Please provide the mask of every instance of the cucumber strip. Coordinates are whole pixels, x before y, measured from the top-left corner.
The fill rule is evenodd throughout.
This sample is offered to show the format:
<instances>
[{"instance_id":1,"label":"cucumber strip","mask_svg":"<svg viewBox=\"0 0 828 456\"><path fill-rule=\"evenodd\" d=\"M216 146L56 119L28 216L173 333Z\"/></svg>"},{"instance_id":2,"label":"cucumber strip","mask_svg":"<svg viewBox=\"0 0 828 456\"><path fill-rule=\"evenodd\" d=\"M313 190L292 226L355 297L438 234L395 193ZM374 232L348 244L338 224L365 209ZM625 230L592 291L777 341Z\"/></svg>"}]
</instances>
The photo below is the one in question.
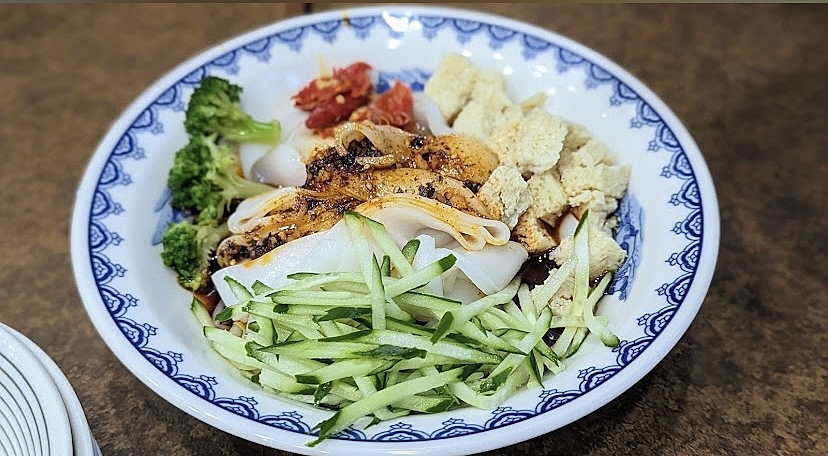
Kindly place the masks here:
<instances>
[{"instance_id":1,"label":"cucumber strip","mask_svg":"<svg viewBox=\"0 0 828 456\"><path fill-rule=\"evenodd\" d=\"M390 235L384 225L374 220L357 213L353 213L362 221L363 225L369 229L374 240L383 252L383 253L389 257L391 264L402 278L413 274L414 270L411 265L411 261L406 257Z\"/></svg>"},{"instance_id":2,"label":"cucumber strip","mask_svg":"<svg viewBox=\"0 0 828 456\"><path fill-rule=\"evenodd\" d=\"M339 274L337 273L329 273L307 272L293 272L295 273L290 273L286 275L287 279L296 281L298 282L311 279L311 278L331 274Z\"/></svg>"},{"instance_id":3,"label":"cucumber strip","mask_svg":"<svg viewBox=\"0 0 828 456\"><path fill-rule=\"evenodd\" d=\"M287 342L258 349L257 352L264 352L279 355L284 355L314 359L339 359L360 358L365 356L361 353L369 352L377 348L379 344L366 343L346 341L330 341L315 339L302 340L304 341Z\"/></svg>"},{"instance_id":4,"label":"cucumber strip","mask_svg":"<svg viewBox=\"0 0 828 456\"><path fill-rule=\"evenodd\" d=\"M548 327L548 323L551 318L551 310L546 306L539 317L538 322L533 331L525 335L522 339L516 346L523 354L517 354L511 353L506 356L502 362L495 367L487 378L495 378L502 373L511 372L517 369L517 367L527 359L527 354L531 353L534 347L540 342ZM492 390L497 390L496 384Z\"/></svg>"},{"instance_id":5,"label":"cucumber strip","mask_svg":"<svg viewBox=\"0 0 828 456\"><path fill-rule=\"evenodd\" d=\"M589 275L590 259L588 241L590 226L588 222L588 211L586 211L580 221L576 229L574 236L574 255L576 260L575 269L575 284L573 294L573 302L580 311L583 308L589 291ZM572 313L578 314L577 310Z\"/></svg>"},{"instance_id":6,"label":"cucumber strip","mask_svg":"<svg viewBox=\"0 0 828 456\"><path fill-rule=\"evenodd\" d=\"M331 273L296 273L286 276L294 281L280 288L280 290L306 290L324 286L336 283L357 283L364 284L364 279L360 273L350 272L335 272Z\"/></svg>"},{"instance_id":7,"label":"cucumber strip","mask_svg":"<svg viewBox=\"0 0 828 456\"><path fill-rule=\"evenodd\" d=\"M565 370L565 365L549 347L542 345L553 355L552 357L544 355L544 350L539 346L536 351L537 353L541 354L543 363L545 367L554 373L557 374Z\"/></svg>"},{"instance_id":8,"label":"cucumber strip","mask_svg":"<svg viewBox=\"0 0 828 456\"><path fill-rule=\"evenodd\" d=\"M570 352L570 347L577 330L580 328L576 327L566 327L560 336L556 340L551 348L559 358L563 359L569 356Z\"/></svg>"},{"instance_id":9,"label":"cucumber strip","mask_svg":"<svg viewBox=\"0 0 828 456\"><path fill-rule=\"evenodd\" d=\"M215 315L215 321L219 322L231 320L237 321L246 318L247 314L244 310L244 307L251 301L245 300L232 305L228 305L221 311Z\"/></svg>"},{"instance_id":10,"label":"cucumber strip","mask_svg":"<svg viewBox=\"0 0 828 456\"><path fill-rule=\"evenodd\" d=\"M239 372L243 377L249 380L254 383L258 384L258 375L259 371L258 369L252 370L244 370L243 369L239 370Z\"/></svg>"},{"instance_id":11,"label":"cucumber strip","mask_svg":"<svg viewBox=\"0 0 828 456\"><path fill-rule=\"evenodd\" d=\"M463 306L461 302L442 297L432 295L413 291L409 291L404 293L400 294L395 297L395 301L400 305L412 306L421 309L426 309L439 312L440 316L447 311L457 309Z\"/></svg>"},{"instance_id":12,"label":"cucumber strip","mask_svg":"<svg viewBox=\"0 0 828 456\"><path fill-rule=\"evenodd\" d=\"M293 330L295 331L292 331L288 332L287 337L284 338L284 340L279 340L283 342L292 341L307 340L308 338L309 337L305 337L300 331ZM320 338L318 337L312 337L315 338ZM286 331L281 331L284 332Z\"/></svg>"},{"instance_id":13,"label":"cucumber strip","mask_svg":"<svg viewBox=\"0 0 828 456\"><path fill-rule=\"evenodd\" d=\"M305 337L311 339L322 338L319 326L314 320L312 316L304 315L292 315L273 311L274 304L256 303L252 303L245 307L249 313L255 315L268 318L272 321L274 325L282 327L286 329L298 331Z\"/></svg>"},{"instance_id":14,"label":"cucumber strip","mask_svg":"<svg viewBox=\"0 0 828 456\"><path fill-rule=\"evenodd\" d=\"M509 301L515 296L520 282L520 278L516 277L502 290L492 295L486 296L459 308L446 312L440 320L431 339L432 342L437 342L447 334L455 332L464 323L469 321L475 316L495 306Z\"/></svg>"},{"instance_id":15,"label":"cucumber strip","mask_svg":"<svg viewBox=\"0 0 828 456\"><path fill-rule=\"evenodd\" d=\"M406 409L401 409L391 410L387 408L377 410L372 413L378 421L386 421L396 419L410 414L410 410ZM376 422L372 422L371 425L376 424Z\"/></svg>"},{"instance_id":16,"label":"cucumber strip","mask_svg":"<svg viewBox=\"0 0 828 456\"><path fill-rule=\"evenodd\" d=\"M520 367L507 378L494 394L479 394L471 387L465 383L459 382L449 384L448 387L452 394L462 401L476 408L487 410L492 410L502 405L509 396L519 387L525 384L529 378L528 370Z\"/></svg>"},{"instance_id":17,"label":"cucumber strip","mask_svg":"<svg viewBox=\"0 0 828 456\"><path fill-rule=\"evenodd\" d=\"M271 287L256 279L251 286L251 290L254 295L265 295L275 290Z\"/></svg>"},{"instance_id":18,"label":"cucumber strip","mask_svg":"<svg viewBox=\"0 0 828 456\"><path fill-rule=\"evenodd\" d=\"M273 369L292 377L296 375L308 372L326 366L326 364L322 362L306 358L279 355L259 350L263 348L250 342L246 347L248 355L267 365L269 369Z\"/></svg>"},{"instance_id":19,"label":"cucumber strip","mask_svg":"<svg viewBox=\"0 0 828 456\"><path fill-rule=\"evenodd\" d=\"M347 401L352 402L356 402L364 397L357 387L353 385L337 380L339 381L333 381L330 393L337 396L342 398Z\"/></svg>"},{"instance_id":20,"label":"cucumber strip","mask_svg":"<svg viewBox=\"0 0 828 456\"><path fill-rule=\"evenodd\" d=\"M253 295L245 286L235 279L229 276L225 276L224 279L233 294L238 301L243 301L251 299Z\"/></svg>"},{"instance_id":21,"label":"cucumber strip","mask_svg":"<svg viewBox=\"0 0 828 456\"><path fill-rule=\"evenodd\" d=\"M325 278L326 282L344 281L345 282L365 282L360 272L325 272L321 273L317 272L298 272L289 274L286 276L288 279L295 280L295 284L299 285L302 282L316 279ZM280 289L292 289L289 284Z\"/></svg>"},{"instance_id":22,"label":"cucumber strip","mask_svg":"<svg viewBox=\"0 0 828 456\"><path fill-rule=\"evenodd\" d=\"M203 327L203 334L211 344L212 347L224 357L255 369L265 367L265 366L255 359L249 357L245 348L247 341L230 333L222 329L209 326L211 327Z\"/></svg>"},{"instance_id":23,"label":"cucumber strip","mask_svg":"<svg viewBox=\"0 0 828 456\"><path fill-rule=\"evenodd\" d=\"M204 327L211 327L215 325L213 318L201 302L195 297L193 297L190 308L191 312L194 316L199 324Z\"/></svg>"},{"instance_id":24,"label":"cucumber strip","mask_svg":"<svg viewBox=\"0 0 828 456\"><path fill-rule=\"evenodd\" d=\"M390 317L386 317L386 329L392 331L418 335L429 338L432 334L434 332L423 326L418 324L400 320Z\"/></svg>"},{"instance_id":25,"label":"cucumber strip","mask_svg":"<svg viewBox=\"0 0 828 456\"><path fill-rule=\"evenodd\" d=\"M457 359L431 353L429 353L423 358L413 358L399 361L396 365L389 370L389 372L400 372L420 369L426 367L444 365L450 365L467 364L462 361Z\"/></svg>"},{"instance_id":26,"label":"cucumber strip","mask_svg":"<svg viewBox=\"0 0 828 456\"><path fill-rule=\"evenodd\" d=\"M321 285L320 284L320 289L324 291L346 291L363 294L368 294L370 291L368 287L365 283L352 282L348 281L336 281Z\"/></svg>"},{"instance_id":27,"label":"cucumber strip","mask_svg":"<svg viewBox=\"0 0 828 456\"><path fill-rule=\"evenodd\" d=\"M432 376L438 374L439 372L435 366L424 366L416 371L424 377ZM445 384L435 389L436 393L441 393L453 397L448 389ZM464 367L464 372L461 377L461 381L468 378L466 374L470 373L469 369L471 368L478 369L473 365ZM409 377L412 379L417 377Z\"/></svg>"},{"instance_id":28,"label":"cucumber strip","mask_svg":"<svg viewBox=\"0 0 828 456\"><path fill-rule=\"evenodd\" d=\"M354 377L352 378L355 384L358 388L363 398L367 397L371 394L375 393L380 386L377 376L360 376L358 377Z\"/></svg>"},{"instance_id":29,"label":"cucumber strip","mask_svg":"<svg viewBox=\"0 0 828 456\"><path fill-rule=\"evenodd\" d=\"M270 299L262 295L254 295L249 298L227 306L222 311L215 315L214 320L218 322L232 320L237 321L246 319L247 315L245 308L249 303L271 303Z\"/></svg>"},{"instance_id":30,"label":"cucumber strip","mask_svg":"<svg viewBox=\"0 0 828 456\"><path fill-rule=\"evenodd\" d=\"M390 259L388 255L384 255L381 263L380 266L381 275L384 276L390 276L391 274L391 266Z\"/></svg>"},{"instance_id":31,"label":"cucumber strip","mask_svg":"<svg viewBox=\"0 0 828 456\"><path fill-rule=\"evenodd\" d=\"M336 307L328 310L321 316L315 320L321 324L326 321L349 319L355 320L367 315L371 314L371 308L340 307Z\"/></svg>"},{"instance_id":32,"label":"cucumber strip","mask_svg":"<svg viewBox=\"0 0 828 456\"><path fill-rule=\"evenodd\" d=\"M526 320L522 318L518 319L513 317L498 307L494 307L487 310L484 314L490 314L495 316L504 323L506 328L517 329L525 332L529 332L533 329L533 325L528 324Z\"/></svg>"},{"instance_id":33,"label":"cucumber strip","mask_svg":"<svg viewBox=\"0 0 828 456\"><path fill-rule=\"evenodd\" d=\"M340 335L344 335L359 331L362 329L355 327L356 322L351 322L345 323L337 321L334 321L334 323L337 327L339 329Z\"/></svg>"},{"instance_id":34,"label":"cucumber strip","mask_svg":"<svg viewBox=\"0 0 828 456\"><path fill-rule=\"evenodd\" d=\"M537 351L533 351L529 356L530 368L531 366L530 374L529 385L538 387L545 388L543 382L544 367L542 356Z\"/></svg>"},{"instance_id":35,"label":"cucumber strip","mask_svg":"<svg viewBox=\"0 0 828 456\"><path fill-rule=\"evenodd\" d=\"M493 334L513 345L519 342L524 336L531 331L526 331L517 329L501 328L502 329L492 330Z\"/></svg>"},{"instance_id":36,"label":"cucumber strip","mask_svg":"<svg viewBox=\"0 0 828 456\"><path fill-rule=\"evenodd\" d=\"M543 341L536 344L534 352L542 357L543 359L544 366L555 374L562 372L565 368L565 367L559 356Z\"/></svg>"},{"instance_id":37,"label":"cucumber strip","mask_svg":"<svg viewBox=\"0 0 828 456\"><path fill-rule=\"evenodd\" d=\"M386 286L386 297L393 298L401 294L418 288L427 284L433 279L441 275L455 264L456 258L452 253L442 258L405 277L401 278L393 283Z\"/></svg>"},{"instance_id":38,"label":"cucumber strip","mask_svg":"<svg viewBox=\"0 0 828 456\"><path fill-rule=\"evenodd\" d=\"M565 357L569 357L575 354L580 348L583 342L588 334L587 328L576 328L571 343Z\"/></svg>"},{"instance_id":39,"label":"cucumber strip","mask_svg":"<svg viewBox=\"0 0 828 456\"><path fill-rule=\"evenodd\" d=\"M378 347L369 351L360 353L359 354L366 357L397 360L398 359L402 359L423 358L427 355L426 351L421 349L408 347L402 347L391 345L379 345Z\"/></svg>"},{"instance_id":40,"label":"cucumber strip","mask_svg":"<svg viewBox=\"0 0 828 456\"><path fill-rule=\"evenodd\" d=\"M392 407L405 409L416 412L423 413L436 413L449 410L456 402L454 398L448 395L439 395L435 396L431 395L421 395L419 394L404 398L392 404Z\"/></svg>"},{"instance_id":41,"label":"cucumber strip","mask_svg":"<svg viewBox=\"0 0 828 456\"><path fill-rule=\"evenodd\" d=\"M386 321L387 329L394 331L422 336L429 339L433 333L433 330L427 327L417 323L405 322L388 317ZM477 341L464 336L460 334L447 336L450 340L468 345L474 345L478 343ZM514 347L508 346L509 350L515 350Z\"/></svg>"},{"instance_id":42,"label":"cucumber strip","mask_svg":"<svg viewBox=\"0 0 828 456\"><path fill-rule=\"evenodd\" d=\"M503 340L491 332L490 331L482 332L473 322L467 322L457 329L459 333L481 344L494 350L503 351L509 353L525 353L511 344Z\"/></svg>"},{"instance_id":43,"label":"cucumber strip","mask_svg":"<svg viewBox=\"0 0 828 456\"><path fill-rule=\"evenodd\" d=\"M386 318L390 317L402 321L413 323L416 320L410 314L399 307L396 302L394 298L387 298L385 302L385 306Z\"/></svg>"},{"instance_id":44,"label":"cucumber strip","mask_svg":"<svg viewBox=\"0 0 828 456\"><path fill-rule=\"evenodd\" d=\"M518 290L518 301L524 317L530 325L535 325L539 311L535 304L535 301L532 297L531 292L526 284L521 284Z\"/></svg>"},{"instance_id":45,"label":"cucumber strip","mask_svg":"<svg viewBox=\"0 0 828 456\"><path fill-rule=\"evenodd\" d=\"M274 304L324 306L371 307L371 301L363 294L346 291L287 290L280 290L268 295L272 300Z\"/></svg>"},{"instance_id":46,"label":"cucumber strip","mask_svg":"<svg viewBox=\"0 0 828 456\"><path fill-rule=\"evenodd\" d=\"M604 345L610 347L616 347L620 342L619 338L610 330L606 324L602 324L596 317L593 310L598 300L605 292L611 281L612 273L607 273L602 278L598 285L592 291L584 306L583 318L589 331L597 335Z\"/></svg>"},{"instance_id":47,"label":"cucumber strip","mask_svg":"<svg viewBox=\"0 0 828 456\"><path fill-rule=\"evenodd\" d=\"M320 331L324 337L335 337L343 335L344 333L340 328L334 321L320 321L319 323Z\"/></svg>"},{"instance_id":48,"label":"cucumber strip","mask_svg":"<svg viewBox=\"0 0 828 456\"><path fill-rule=\"evenodd\" d=\"M343 308L335 305L328 306L296 304L298 305L289 305L284 312L278 312L282 315L307 316L316 317L316 321L323 316L327 314L332 310ZM365 309L370 310L367 306Z\"/></svg>"},{"instance_id":49,"label":"cucumber strip","mask_svg":"<svg viewBox=\"0 0 828 456\"><path fill-rule=\"evenodd\" d=\"M340 396L332 393L325 388L330 384L324 386L302 385L307 389L298 393L289 393L277 390L267 385L261 385L263 390L278 397L294 403L300 406L314 406L323 409L331 409L338 410L342 405L352 402Z\"/></svg>"},{"instance_id":50,"label":"cucumber strip","mask_svg":"<svg viewBox=\"0 0 828 456\"><path fill-rule=\"evenodd\" d=\"M381 386L377 385L378 381L374 375L369 377L355 377L354 380L364 397L370 396L376 393ZM384 406L372 412L376 418L383 421L398 418L406 415L410 412L407 410L393 411L389 410L388 406Z\"/></svg>"},{"instance_id":51,"label":"cucumber strip","mask_svg":"<svg viewBox=\"0 0 828 456\"><path fill-rule=\"evenodd\" d=\"M553 315L550 324L550 328L580 327L585 327L586 325L583 316L571 315L562 316L558 315Z\"/></svg>"},{"instance_id":52,"label":"cucumber strip","mask_svg":"<svg viewBox=\"0 0 828 456\"><path fill-rule=\"evenodd\" d=\"M300 383L311 384L321 384L344 378L353 377L360 377L370 375L374 375L380 372L390 369L397 362L381 359L344 359L314 370L301 374L295 375L295 380Z\"/></svg>"},{"instance_id":53,"label":"cucumber strip","mask_svg":"<svg viewBox=\"0 0 828 456\"><path fill-rule=\"evenodd\" d=\"M352 211L346 211L343 216L346 223L351 240L352 246L356 254L364 282L367 282L372 276L372 272L371 259L375 257L369 246L367 238L363 230L364 224L360 215Z\"/></svg>"},{"instance_id":54,"label":"cucumber strip","mask_svg":"<svg viewBox=\"0 0 828 456\"><path fill-rule=\"evenodd\" d=\"M378 264L376 257L371 255L372 270L370 286L370 305L372 312L371 317L372 325L373 329L384 330L386 326L386 306L385 289L382 280L382 273Z\"/></svg>"},{"instance_id":55,"label":"cucumber strip","mask_svg":"<svg viewBox=\"0 0 828 456\"><path fill-rule=\"evenodd\" d=\"M297 382L293 377L272 369L264 368L259 374L258 383L264 386L267 386L282 393L297 394L313 394L315 389L313 386Z\"/></svg>"},{"instance_id":56,"label":"cucumber strip","mask_svg":"<svg viewBox=\"0 0 828 456\"><path fill-rule=\"evenodd\" d=\"M551 319L551 309L545 307L539 316L537 323L532 331L524 336L524 338L520 341L516 347L524 353L529 353L537 343L541 342L543 337L548 330Z\"/></svg>"},{"instance_id":57,"label":"cucumber strip","mask_svg":"<svg viewBox=\"0 0 828 456\"><path fill-rule=\"evenodd\" d=\"M589 256L588 243L589 227L587 210L583 215L576 228L574 236L574 256L570 261L574 260L575 284L573 294L573 303L571 307L571 315L582 315L589 288ZM552 348L562 359L572 355L580 345L586 332L585 328L566 327L561 335Z\"/></svg>"},{"instance_id":58,"label":"cucumber strip","mask_svg":"<svg viewBox=\"0 0 828 456\"><path fill-rule=\"evenodd\" d=\"M535 306L540 306L547 305L554 295L560 288L566 279L572 275L577 260L573 257L567 261L551 274L547 280L541 285L532 290L532 294L534 297Z\"/></svg>"},{"instance_id":59,"label":"cucumber strip","mask_svg":"<svg viewBox=\"0 0 828 456\"><path fill-rule=\"evenodd\" d=\"M487 311L475 317L480 323L486 329L494 332L503 330L504 331L509 330L511 327L494 313L490 311ZM523 332L528 332L528 328L527 330Z\"/></svg>"},{"instance_id":60,"label":"cucumber strip","mask_svg":"<svg viewBox=\"0 0 828 456\"><path fill-rule=\"evenodd\" d=\"M399 383L400 379L400 370L389 369L384 373L385 377L385 386L391 386L397 383ZM395 367L396 366L399 362L395 363ZM423 359L425 358L420 358Z\"/></svg>"},{"instance_id":61,"label":"cucumber strip","mask_svg":"<svg viewBox=\"0 0 828 456\"><path fill-rule=\"evenodd\" d=\"M263 385L263 389L283 399L301 406L311 405L323 409L328 409L337 410L343 406L351 402L338 395L323 391L324 396L319 397L320 389L319 387L311 393L303 394L299 394L285 393Z\"/></svg>"},{"instance_id":62,"label":"cucumber strip","mask_svg":"<svg viewBox=\"0 0 828 456\"><path fill-rule=\"evenodd\" d=\"M258 370L247 364L237 362L232 359L225 357L225 359L232 367L236 368L237 372L246 378L252 379ZM212 348L221 354L221 349L216 350L215 347ZM211 348L213 345L211 343Z\"/></svg>"},{"instance_id":63,"label":"cucumber strip","mask_svg":"<svg viewBox=\"0 0 828 456\"><path fill-rule=\"evenodd\" d=\"M319 423L312 429L319 430L319 437L307 445L315 446L337 432L343 429L369 414L395 403L404 397L420 394L440 386L460 381L464 372L464 368L456 368L438 374L402 382L378 391L365 398L344 407L330 418Z\"/></svg>"},{"instance_id":64,"label":"cucumber strip","mask_svg":"<svg viewBox=\"0 0 828 456\"><path fill-rule=\"evenodd\" d=\"M552 348L561 358L572 356L579 348L588 334L587 327L587 313L591 313L588 309L594 308L612 279L608 278L605 281L602 277L602 280L592 293L590 293L583 305L581 320L584 324L577 326L567 326L559 339L555 343ZM588 330L597 334L601 339L605 346L615 347L620 342L617 337L606 327L605 318L593 316L592 323L595 329Z\"/></svg>"},{"instance_id":65,"label":"cucumber strip","mask_svg":"<svg viewBox=\"0 0 828 456\"><path fill-rule=\"evenodd\" d=\"M417 335L385 330L373 330L364 332L356 337L348 338L349 342L380 345L390 345L402 347L409 347L424 350L429 353L445 356L465 363L497 364L502 360L498 355L487 353L470 346L449 340L443 340L433 344L427 338Z\"/></svg>"},{"instance_id":66,"label":"cucumber strip","mask_svg":"<svg viewBox=\"0 0 828 456\"><path fill-rule=\"evenodd\" d=\"M415 257L420 245L420 240L415 238L408 241L401 249L402 254L406 259L409 264L413 263Z\"/></svg>"},{"instance_id":67,"label":"cucumber strip","mask_svg":"<svg viewBox=\"0 0 828 456\"><path fill-rule=\"evenodd\" d=\"M272 321L267 318L254 315L250 315L248 318L246 328L245 338L256 342L263 345L269 345L275 343L275 333Z\"/></svg>"},{"instance_id":68,"label":"cucumber strip","mask_svg":"<svg viewBox=\"0 0 828 456\"><path fill-rule=\"evenodd\" d=\"M502 305L502 310L506 312L513 320L521 322L528 327L532 326L532 323L527 318L520 307L512 300L511 300Z\"/></svg>"}]
</instances>

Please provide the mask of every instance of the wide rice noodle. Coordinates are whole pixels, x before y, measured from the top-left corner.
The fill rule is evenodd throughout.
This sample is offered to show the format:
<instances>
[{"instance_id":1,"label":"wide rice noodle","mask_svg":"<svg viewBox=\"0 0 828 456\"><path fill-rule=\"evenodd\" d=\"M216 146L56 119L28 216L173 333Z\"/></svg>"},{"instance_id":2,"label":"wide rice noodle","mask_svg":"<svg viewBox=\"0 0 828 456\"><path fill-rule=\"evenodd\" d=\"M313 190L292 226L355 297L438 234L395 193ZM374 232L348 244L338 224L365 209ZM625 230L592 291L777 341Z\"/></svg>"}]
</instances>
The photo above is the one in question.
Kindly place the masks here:
<instances>
[{"instance_id":1,"label":"wide rice noodle","mask_svg":"<svg viewBox=\"0 0 828 456\"><path fill-rule=\"evenodd\" d=\"M397 194L371 200L356 207L356 211L385 225L399 247L411 239L419 236L421 244L414 262L415 270L452 252L458 258L455 266L440 280L434 281L428 291L465 302L475 299L482 293L492 294L505 287L517 273L529 255L520 244L509 240L509 229L504 223L469 215L433 200L415 195ZM284 244L254 260L219 270L211 277L224 302L234 303L233 295L223 277L230 276L249 287L256 280L275 288L289 283L288 274L299 272L360 272L360 267L345 222L341 220L329 230L318 232ZM374 252L381 256L379 248L372 245Z\"/></svg>"}]
</instances>

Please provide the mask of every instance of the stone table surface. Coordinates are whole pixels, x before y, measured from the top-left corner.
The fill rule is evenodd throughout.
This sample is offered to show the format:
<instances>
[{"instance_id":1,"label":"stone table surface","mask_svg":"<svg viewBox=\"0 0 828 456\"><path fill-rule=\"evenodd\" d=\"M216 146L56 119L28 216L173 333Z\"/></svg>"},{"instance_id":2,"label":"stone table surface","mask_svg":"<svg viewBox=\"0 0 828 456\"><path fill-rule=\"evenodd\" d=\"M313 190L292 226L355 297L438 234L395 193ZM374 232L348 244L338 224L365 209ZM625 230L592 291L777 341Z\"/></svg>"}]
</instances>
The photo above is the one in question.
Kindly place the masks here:
<instances>
[{"instance_id":1,"label":"stone table surface","mask_svg":"<svg viewBox=\"0 0 828 456\"><path fill-rule=\"evenodd\" d=\"M828 59L828 9L825 5L469 4L464 7L492 12L535 24L579 41L620 64L655 91L682 120L702 150L715 181L721 210L721 249L711 287L698 316L674 349L643 379L601 409L558 430L523 443L491 451L489 455L553 454L604 455L685 455L828 454L828 292L826 288L826 162L820 158L828 149L826 120ZM107 347L86 315L73 279L68 241L74 194L90 156L112 122L143 89L185 59L238 33L285 18L341 6L320 4L4 4L0 6L0 152L0 227L4 248L0 261L0 320L27 335L52 356L70 380L84 406L92 430L105 455L286 455L212 428L165 401L132 375Z\"/></svg>"}]
</instances>

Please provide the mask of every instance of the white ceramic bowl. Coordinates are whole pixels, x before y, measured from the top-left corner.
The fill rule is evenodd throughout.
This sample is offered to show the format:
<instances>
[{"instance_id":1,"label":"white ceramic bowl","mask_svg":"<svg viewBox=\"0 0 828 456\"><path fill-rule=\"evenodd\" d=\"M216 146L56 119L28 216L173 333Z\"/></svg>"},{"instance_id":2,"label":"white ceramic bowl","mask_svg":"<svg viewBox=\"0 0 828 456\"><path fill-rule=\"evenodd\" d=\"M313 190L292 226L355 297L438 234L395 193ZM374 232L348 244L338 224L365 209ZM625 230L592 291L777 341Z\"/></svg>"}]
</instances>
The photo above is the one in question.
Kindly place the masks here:
<instances>
[{"instance_id":1,"label":"white ceramic bowl","mask_svg":"<svg viewBox=\"0 0 828 456\"><path fill-rule=\"evenodd\" d=\"M95 456L97 445L89 427L84 410L80 401L70 382L51 357L31 340L16 330L0 322L0 331L4 330L9 334L14 337L34 355L49 375L57 388L68 416L74 456Z\"/></svg>"},{"instance_id":2,"label":"white ceramic bowl","mask_svg":"<svg viewBox=\"0 0 828 456\"><path fill-rule=\"evenodd\" d=\"M647 374L679 340L697 313L711 280L718 251L719 217L714 187L702 155L683 125L661 100L627 71L590 49L557 34L505 18L459 10L413 6L392 6L335 11L290 19L235 37L186 61L155 82L117 119L93 155L77 192L72 227L72 256L76 280L90 319L113 352L146 385L180 409L224 431L264 445L304 454L468 454L505 446L555 430L605 405ZM562 374L546 380L544 390L523 390L495 411L464 409L427 416L410 416L364 429L351 428L315 448L309 448L310 428L330 414L273 399L237 374L208 347L188 309L190 298L159 259L161 233L173 217L164 183L175 152L184 143L183 110L194 85L209 73L228 78L245 88L242 101L254 115L266 113L268 106L285 106L289 96L318 73L320 56L333 68L364 59L378 71L380 82L400 77L418 91L446 52L462 52L480 66L499 69L506 75L510 96L517 101L541 90L549 95L548 110L586 126L633 170L629 190L620 207L621 224L617 238L630 256L618 273L603 309L623 344L610 351L590 337Z\"/></svg>"},{"instance_id":3,"label":"white ceramic bowl","mask_svg":"<svg viewBox=\"0 0 828 456\"><path fill-rule=\"evenodd\" d=\"M69 456L73 455L72 434L68 414L59 390L49 373L29 347L0 324L0 413L3 432L0 436L0 446L8 455L55 456L64 455Z\"/></svg>"}]
</instances>

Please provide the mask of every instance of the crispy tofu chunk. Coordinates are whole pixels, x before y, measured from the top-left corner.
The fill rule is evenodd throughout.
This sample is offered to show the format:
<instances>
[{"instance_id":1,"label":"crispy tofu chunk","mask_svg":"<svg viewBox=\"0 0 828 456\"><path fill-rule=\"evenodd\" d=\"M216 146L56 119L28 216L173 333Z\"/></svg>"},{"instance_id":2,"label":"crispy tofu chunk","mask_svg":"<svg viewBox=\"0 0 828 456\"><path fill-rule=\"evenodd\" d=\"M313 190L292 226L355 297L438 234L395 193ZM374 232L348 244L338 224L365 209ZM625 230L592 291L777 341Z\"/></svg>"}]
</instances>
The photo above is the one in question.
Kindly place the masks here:
<instances>
[{"instance_id":1,"label":"crispy tofu chunk","mask_svg":"<svg viewBox=\"0 0 828 456\"><path fill-rule=\"evenodd\" d=\"M515 166L525 174L535 174L542 173L554 167L558 161L567 132L567 128L564 122L559 118L542 109L535 109L523 118L517 121L513 121L494 131L492 136L493 148L499 157L501 164Z\"/></svg>"},{"instance_id":2,"label":"crispy tofu chunk","mask_svg":"<svg viewBox=\"0 0 828 456\"><path fill-rule=\"evenodd\" d=\"M532 208L534 213L545 222L553 226L556 224L559 218L568 208L569 198L560 180L560 177L556 170L552 169L540 174L534 174L528 181L528 186L532 196Z\"/></svg>"},{"instance_id":3,"label":"crispy tofu chunk","mask_svg":"<svg viewBox=\"0 0 828 456\"><path fill-rule=\"evenodd\" d=\"M564 151L568 151L573 152L582 147L588 141L592 139L592 135L587 128L577 123L569 121L566 121L567 129L567 133L563 147Z\"/></svg>"},{"instance_id":4,"label":"crispy tofu chunk","mask_svg":"<svg viewBox=\"0 0 828 456\"><path fill-rule=\"evenodd\" d=\"M556 246L556 241L549 226L538 217L531 205L519 218L516 225L512 231L512 235L515 240L520 243L526 248L530 255L540 254L549 250Z\"/></svg>"},{"instance_id":5,"label":"crispy tofu chunk","mask_svg":"<svg viewBox=\"0 0 828 456\"><path fill-rule=\"evenodd\" d=\"M425 93L435 101L445 119L450 123L470 99L476 82L479 71L466 56L451 52L444 57L431 77L426 83L424 89Z\"/></svg>"},{"instance_id":6,"label":"crispy tofu chunk","mask_svg":"<svg viewBox=\"0 0 828 456\"><path fill-rule=\"evenodd\" d=\"M568 203L579 215L586 210L590 211L591 219L596 226L607 228L604 223L608 216L617 209L617 200L622 197L628 185L630 176L630 166L616 165L614 158L606 146L596 139L590 139L579 148L573 151L563 150L557 168L561 177L561 183L568 197Z\"/></svg>"},{"instance_id":7,"label":"crispy tofu chunk","mask_svg":"<svg viewBox=\"0 0 828 456\"><path fill-rule=\"evenodd\" d=\"M491 215L505 223L511 230L517 224L519 216L532 204L532 197L528 183L524 180L520 171L513 167L507 166L498 166L492 173L489 178L479 190L477 196L484 205L488 208Z\"/></svg>"},{"instance_id":8,"label":"crispy tofu chunk","mask_svg":"<svg viewBox=\"0 0 828 456\"><path fill-rule=\"evenodd\" d=\"M483 140L489 140L493 132L508 122L518 120L523 117L521 106L513 104L506 94L505 79L500 72L490 69L485 69L479 71L469 102L463 107L453 122L452 127L456 132L471 135Z\"/></svg>"}]
</instances>

